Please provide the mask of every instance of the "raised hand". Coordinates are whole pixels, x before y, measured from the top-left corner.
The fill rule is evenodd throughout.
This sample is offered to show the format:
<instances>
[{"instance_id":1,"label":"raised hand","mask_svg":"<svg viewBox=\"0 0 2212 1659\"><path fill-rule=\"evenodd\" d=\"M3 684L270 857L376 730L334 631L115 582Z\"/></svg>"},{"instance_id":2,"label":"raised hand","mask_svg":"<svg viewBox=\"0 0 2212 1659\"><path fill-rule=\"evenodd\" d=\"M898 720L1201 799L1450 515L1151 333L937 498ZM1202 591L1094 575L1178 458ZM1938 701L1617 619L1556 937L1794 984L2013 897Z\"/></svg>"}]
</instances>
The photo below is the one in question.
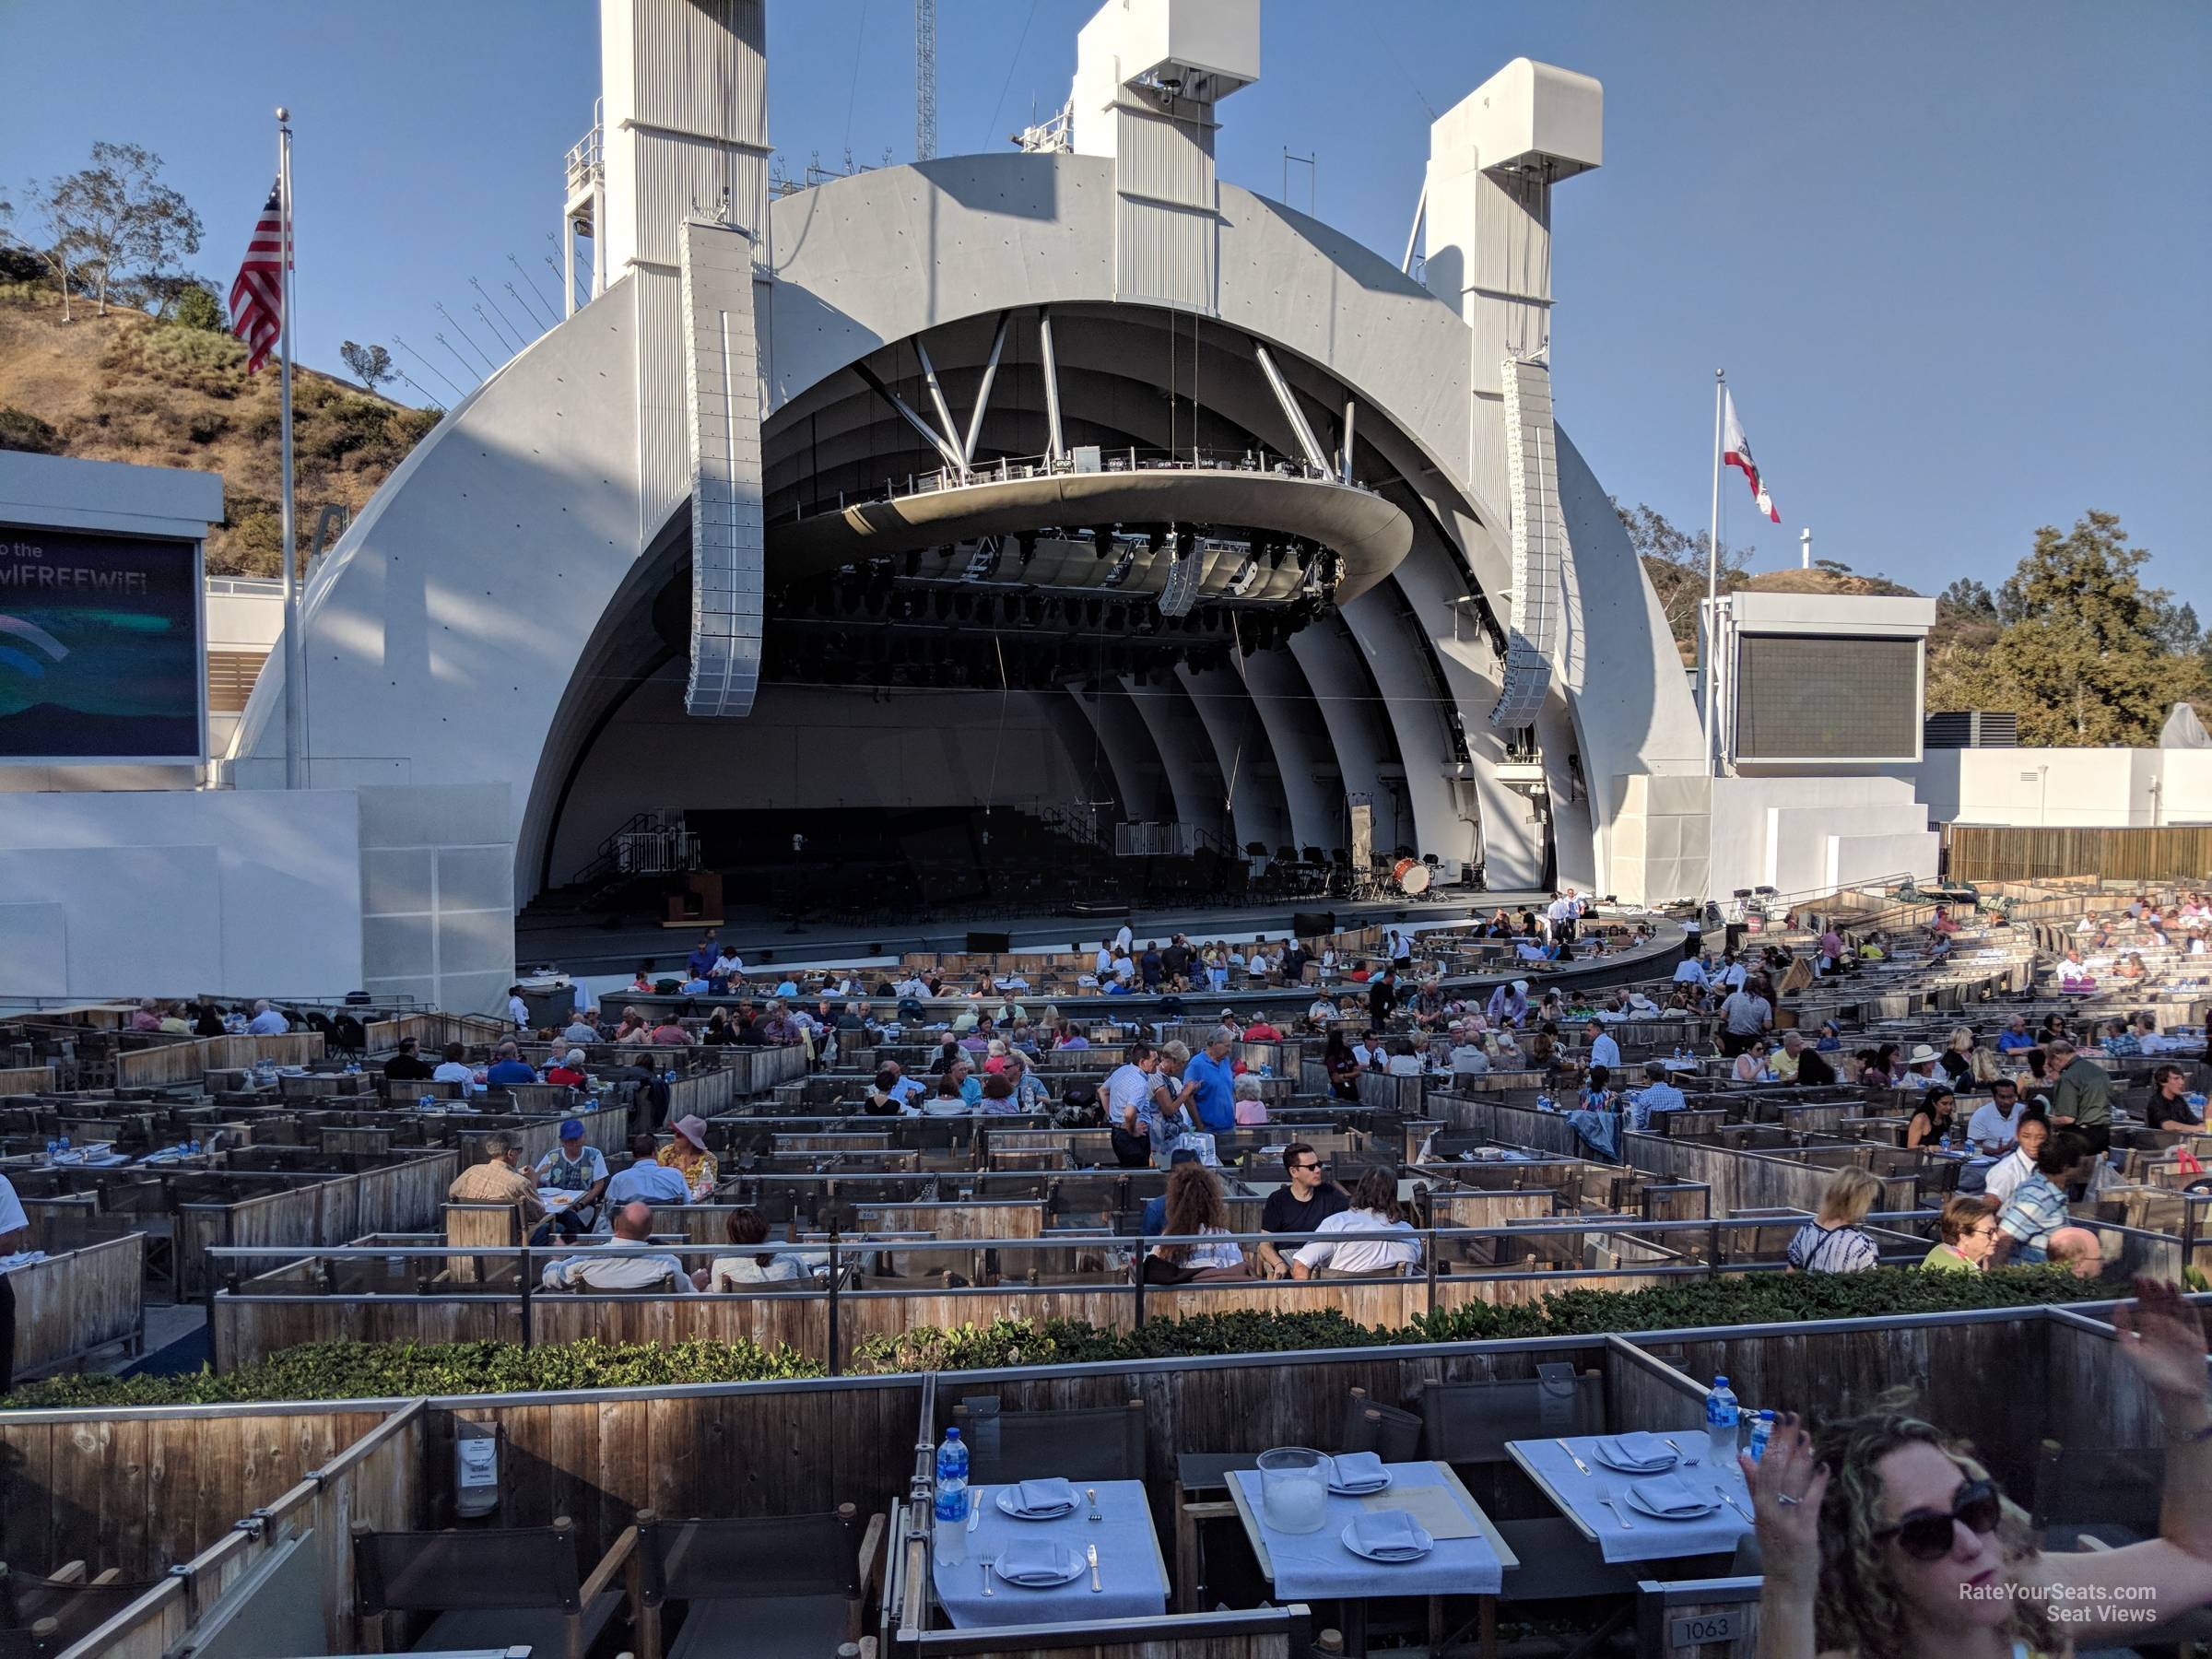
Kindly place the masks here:
<instances>
[{"instance_id":1,"label":"raised hand","mask_svg":"<svg viewBox=\"0 0 2212 1659\"><path fill-rule=\"evenodd\" d=\"M1760 1460L1740 1453L1738 1459L1753 1499L1756 1531L1761 1551L1762 1568L1770 1581L1808 1595L1818 1584L1819 1571L1818 1514L1830 1473L1815 1462L1811 1439L1797 1413L1782 1413Z\"/></svg>"},{"instance_id":2,"label":"raised hand","mask_svg":"<svg viewBox=\"0 0 2212 1659\"><path fill-rule=\"evenodd\" d=\"M2183 1300L2177 1286L2155 1280L2139 1278L2135 1285L2136 1300L2116 1309L2112 1321L2120 1336L2121 1347L2149 1387L2162 1398L2202 1399L2206 1390L2206 1347L2197 1311Z\"/></svg>"}]
</instances>

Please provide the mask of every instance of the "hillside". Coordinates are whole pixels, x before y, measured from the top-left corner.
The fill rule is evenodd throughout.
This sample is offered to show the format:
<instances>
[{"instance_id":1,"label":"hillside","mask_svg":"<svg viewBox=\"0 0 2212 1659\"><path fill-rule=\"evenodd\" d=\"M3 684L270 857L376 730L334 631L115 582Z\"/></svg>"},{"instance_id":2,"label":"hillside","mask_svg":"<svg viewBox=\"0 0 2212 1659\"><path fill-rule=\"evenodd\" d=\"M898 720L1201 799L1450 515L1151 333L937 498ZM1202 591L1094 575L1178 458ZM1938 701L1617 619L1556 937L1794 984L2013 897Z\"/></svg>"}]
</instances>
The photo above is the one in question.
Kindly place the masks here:
<instances>
[{"instance_id":1,"label":"hillside","mask_svg":"<svg viewBox=\"0 0 2212 1659\"><path fill-rule=\"evenodd\" d=\"M272 364L250 378L244 371L246 347L231 336L155 321L143 312L112 306L103 319L80 299L75 321L64 324L57 297L29 284L0 284L0 448L30 449L83 458L218 471L224 476L228 518L207 545L209 572L272 576L280 571L278 377ZM401 406L344 380L296 366L294 390L298 535L302 554L323 507L335 502L355 512L438 419L438 413Z\"/></svg>"}]
</instances>

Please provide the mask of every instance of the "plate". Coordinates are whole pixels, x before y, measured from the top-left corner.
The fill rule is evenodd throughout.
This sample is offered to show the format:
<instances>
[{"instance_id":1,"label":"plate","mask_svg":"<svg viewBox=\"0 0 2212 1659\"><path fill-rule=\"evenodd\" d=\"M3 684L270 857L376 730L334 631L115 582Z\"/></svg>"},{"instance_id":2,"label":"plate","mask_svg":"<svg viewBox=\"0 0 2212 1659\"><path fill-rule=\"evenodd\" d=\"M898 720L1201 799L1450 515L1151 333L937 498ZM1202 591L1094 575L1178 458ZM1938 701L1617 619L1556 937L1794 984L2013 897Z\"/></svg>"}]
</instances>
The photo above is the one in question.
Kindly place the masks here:
<instances>
[{"instance_id":1,"label":"plate","mask_svg":"<svg viewBox=\"0 0 2212 1659\"><path fill-rule=\"evenodd\" d=\"M994 1501L1001 1512L1015 1519L1029 1521L1045 1521L1062 1518L1076 1512L1080 1502L1050 1511L1035 1512L1024 1510L1019 1505L1019 1488L1017 1484L1002 1487L995 1495Z\"/></svg>"},{"instance_id":2,"label":"plate","mask_svg":"<svg viewBox=\"0 0 2212 1659\"><path fill-rule=\"evenodd\" d=\"M1001 1572L994 1560L992 1570L993 1576L1000 1583L1015 1589L1050 1589L1072 1582L1088 1571L1087 1559L1069 1546L1054 1543L1051 1547L1057 1554L1061 1569L1060 1576L1048 1581L1010 1579Z\"/></svg>"},{"instance_id":3,"label":"plate","mask_svg":"<svg viewBox=\"0 0 2212 1659\"><path fill-rule=\"evenodd\" d=\"M1376 1555L1361 1547L1355 1538L1355 1523L1350 1523L1340 1535L1340 1540L1350 1553L1382 1565L1405 1564L1425 1559L1434 1548L1434 1538L1416 1522L1413 1528L1415 1535L1424 1547L1417 1556Z\"/></svg>"},{"instance_id":4,"label":"plate","mask_svg":"<svg viewBox=\"0 0 2212 1659\"><path fill-rule=\"evenodd\" d=\"M1630 1505L1640 1512L1654 1519L1678 1521L1696 1520L1717 1512L1724 1506L1718 1498L1712 1499L1704 1508L1693 1513L1664 1512L1643 1500L1633 1486L1629 1486L1620 1495Z\"/></svg>"}]
</instances>

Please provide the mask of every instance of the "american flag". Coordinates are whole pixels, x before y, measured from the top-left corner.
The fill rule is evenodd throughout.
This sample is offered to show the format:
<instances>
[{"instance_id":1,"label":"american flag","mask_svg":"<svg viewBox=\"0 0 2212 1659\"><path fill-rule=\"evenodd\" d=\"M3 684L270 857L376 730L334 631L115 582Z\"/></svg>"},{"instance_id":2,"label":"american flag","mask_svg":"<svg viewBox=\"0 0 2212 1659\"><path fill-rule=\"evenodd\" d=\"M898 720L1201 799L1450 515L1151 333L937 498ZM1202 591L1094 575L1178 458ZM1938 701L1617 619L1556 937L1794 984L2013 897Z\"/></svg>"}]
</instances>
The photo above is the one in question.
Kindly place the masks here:
<instances>
[{"instance_id":1,"label":"american flag","mask_svg":"<svg viewBox=\"0 0 2212 1659\"><path fill-rule=\"evenodd\" d=\"M285 238L280 181L274 184L253 231L229 295L234 334L249 345L248 373L259 370L279 340L283 315L283 286L280 262Z\"/></svg>"}]
</instances>

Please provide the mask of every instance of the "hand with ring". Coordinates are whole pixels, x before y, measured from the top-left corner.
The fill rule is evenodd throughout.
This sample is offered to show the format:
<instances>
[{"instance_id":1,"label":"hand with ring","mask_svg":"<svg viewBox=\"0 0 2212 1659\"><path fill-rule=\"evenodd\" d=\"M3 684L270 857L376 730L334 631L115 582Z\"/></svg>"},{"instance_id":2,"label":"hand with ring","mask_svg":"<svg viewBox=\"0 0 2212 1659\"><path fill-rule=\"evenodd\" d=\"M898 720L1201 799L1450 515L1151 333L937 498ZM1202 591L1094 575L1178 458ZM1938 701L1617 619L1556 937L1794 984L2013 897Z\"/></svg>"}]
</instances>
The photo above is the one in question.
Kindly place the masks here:
<instances>
[{"instance_id":1,"label":"hand with ring","mask_svg":"<svg viewBox=\"0 0 2212 1659\"><path fill-rule=\"evenodd\" d=\"M1738 1456L1752 1500L1763 1571L1774 1587L1809 1597L1818 1587L1820 1565L1818 1525L1820 1504L1831 1476L1815 1462L1811 1437L1797 1413L1783 1412L1760 1459Z\"/></svg>"}]
</instances>

